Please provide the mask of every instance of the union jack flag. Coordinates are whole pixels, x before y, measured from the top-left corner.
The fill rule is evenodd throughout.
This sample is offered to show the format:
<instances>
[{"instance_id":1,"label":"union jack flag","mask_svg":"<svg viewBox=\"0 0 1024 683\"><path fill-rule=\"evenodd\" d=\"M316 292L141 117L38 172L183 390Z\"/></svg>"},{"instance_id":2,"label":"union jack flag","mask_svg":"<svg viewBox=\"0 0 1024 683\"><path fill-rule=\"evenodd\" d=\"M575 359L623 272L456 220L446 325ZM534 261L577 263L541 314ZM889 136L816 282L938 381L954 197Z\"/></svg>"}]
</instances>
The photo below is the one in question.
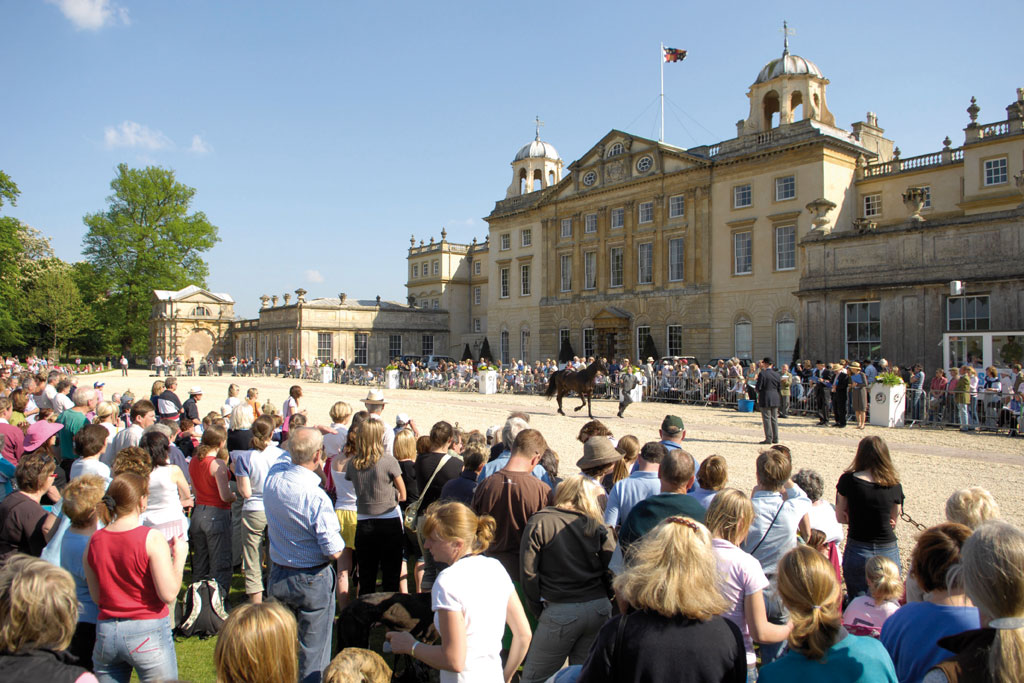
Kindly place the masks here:
<instances>
[{"instance_id":1,"label":"union jack flag","mask_svg":"<svg viewBox=\"0 0 1024 683\"><path fill-rule=\"evenodd\" d=\"M678 62L684 60L687 55L687 51L682 49L668 48L663 48L664 62Z\"/></svg>"}]
</instances>

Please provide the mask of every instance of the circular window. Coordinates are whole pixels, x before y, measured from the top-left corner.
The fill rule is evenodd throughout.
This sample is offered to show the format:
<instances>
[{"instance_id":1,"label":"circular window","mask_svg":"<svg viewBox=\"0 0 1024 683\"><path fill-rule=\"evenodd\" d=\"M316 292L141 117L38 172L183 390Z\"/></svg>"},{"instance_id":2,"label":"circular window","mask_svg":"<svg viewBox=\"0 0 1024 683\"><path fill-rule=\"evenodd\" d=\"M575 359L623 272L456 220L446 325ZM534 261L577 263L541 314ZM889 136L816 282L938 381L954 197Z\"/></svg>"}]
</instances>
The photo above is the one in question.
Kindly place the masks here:
<instances>
[{"instance_id":1,"label":"circular window","mask_svg":"<svg viewBox=\"0 0 1024 683\"><path fill-rule=\"evenodd\" d=\"M639 172L644 173L650 170L653 166L653 159L649 156L644 156L637 161L636 167Z\"/></svg>"},{"instance_id":2,"label":"circular window","mask_svg":"<svg viewBox=\"0 0 1024 683\"><path fill-rule=\"evenodd\" d=\"M594 171L590 171L584 175L583 180L584 185L589 186L593 185L597 181L597 176Z\"/></svg>"}]
</instances>

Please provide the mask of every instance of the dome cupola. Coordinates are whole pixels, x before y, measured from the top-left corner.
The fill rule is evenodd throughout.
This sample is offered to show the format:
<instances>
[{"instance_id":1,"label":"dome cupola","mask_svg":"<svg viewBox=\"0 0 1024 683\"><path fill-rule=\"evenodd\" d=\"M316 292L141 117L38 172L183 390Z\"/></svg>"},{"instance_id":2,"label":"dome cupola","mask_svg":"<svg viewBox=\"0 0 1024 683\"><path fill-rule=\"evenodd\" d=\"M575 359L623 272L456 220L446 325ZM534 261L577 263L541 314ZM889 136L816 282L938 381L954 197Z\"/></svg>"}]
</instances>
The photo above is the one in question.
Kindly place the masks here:
<instances>
[{"instance_id":1,"label":"dome cupola","mask_svg":"<svg viewBox=\"0 0 1024 683\"><path fill-rule=\"evenodd\" d=\"M561 180L563 163L554 146L540 139L540 127L544 124L537 116L535 138L519 149L512 163L513 169L513 179L507 191L506 198L525 194L552 186Z\"/></svg>"}]
</instances>

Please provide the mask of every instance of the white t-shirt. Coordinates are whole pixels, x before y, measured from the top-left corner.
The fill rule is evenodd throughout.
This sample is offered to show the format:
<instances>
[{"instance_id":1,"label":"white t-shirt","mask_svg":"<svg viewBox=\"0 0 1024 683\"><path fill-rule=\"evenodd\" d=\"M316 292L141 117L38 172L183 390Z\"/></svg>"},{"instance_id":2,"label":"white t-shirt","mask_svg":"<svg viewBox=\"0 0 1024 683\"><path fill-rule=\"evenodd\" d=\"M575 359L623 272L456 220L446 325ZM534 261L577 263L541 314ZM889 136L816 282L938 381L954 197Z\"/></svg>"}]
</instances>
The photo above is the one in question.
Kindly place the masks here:
<instances>
[{"instance_id":1,"label":"white t-shirt","mask_svg":"<svg viewBox=\"0 0 1024 683\"><path fill-rule=\"evenodd\" d=\"M480 555L474 555L462 558L439 574L431 590L432 608L435 612L434 625L439 630L438 610L457 611L463 613L466 629L466 657L464 670L458 674L447 671L440 671L440 683L503 683L503 671L500 657L501 643L505 628L507 604L514 590L511 580L498 560Z\"/></svg>"},{"instance_id":2,"label":"white t-shirt","mask_svg":"<svg viewBox=\"0 0 1024 683\"><path fill-rule=\"evenodd\" d=\"M74 404L73 402L66 393L58 393L53 402L53 407L54 413L58 416L66 410L73 408Z\"/></svg>"},{"instance_id":3,"label":"white t-shirt","mask_svg":"<svg viewBox=\"0 0 1024 683\"><path fill-rule=\"evenodd\" d=\"M108 484L111 480L111 469L97 458L89 459L77 458L72 464L70 472L69 480L73 480L81 476L88 474L95 474L101 476Z\"/></svg>"},{"instance_id":4,"label":"white t-shirt","mask_svg":"<svg viewBox=\"0 0 1024 683\"><path fill-rule=\"evenodd\" d=\"M740 629L743 635L748 667L756 662L753 643L745 617L745 606L744 601L746 596L763 590L770 585L762 569L760 562L752 556L726 540L715 538L713 542L713 549L722 583L722 594L730 606L722 616L731 621Z\"/></svg>"},{"instance_id":5,"label":"white t-shirt","mask_svg":"<svg viewBox=\"0 0 1024 683\"><path fill-rule=\"evenodd\" d=\"M841 525L837 521L834 508L828 502L820 501L812 505L808 512L808 516L811 529L817 529L823 532L826 537L826 543L835 542L840 542L843 537L843 530Z\"/></svg>"},{"instance_id":6,"label":"white t-shirt","mask_svg":"<svg viewBox=\"0 0 1024 683\"><path fill-rule=\"evenodd\" d=\"M242 507L243 511L264 511L263 494L264 483L270 468L282 457L286 456L285 451L273 444L269 444L265 450L235 451L235 477L248 477L252 496L244 500Z\"/></svg>"},{"instance_id":7,"label":"white t-shirt","mask_svg":"<svg viewBox=\"0 0 1024 683\"><path fill-rule=\"evenodd\" d=\"M348 429L342 423L332 423L331 427L338 433L332 434L325 434L323 437L324 459L339 456L347 442Z\"/></svg>"}]
</instances>

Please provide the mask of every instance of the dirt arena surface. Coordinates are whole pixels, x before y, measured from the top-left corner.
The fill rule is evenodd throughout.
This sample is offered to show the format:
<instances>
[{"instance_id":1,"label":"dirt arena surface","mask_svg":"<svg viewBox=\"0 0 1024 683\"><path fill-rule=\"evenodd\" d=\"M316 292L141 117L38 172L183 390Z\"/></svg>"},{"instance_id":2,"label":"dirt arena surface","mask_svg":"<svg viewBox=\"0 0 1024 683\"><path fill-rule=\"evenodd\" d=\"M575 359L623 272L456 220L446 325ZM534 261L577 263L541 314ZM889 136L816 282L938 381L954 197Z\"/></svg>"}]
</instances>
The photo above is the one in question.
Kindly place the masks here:
<instances>
[{"instance_id":1,"label":"dirt arena surface","mask_svg":"<svg viewBox=\"0 0 1024 683\"><path fill-rule=\"evenodd\" d=\"M988 489L998 501L1003 517L1024 528L1024 506L1021 494L1024 483L1024 440L988 433L963 433L947 429L917 428L887 429L868 426L863 432L850 425L844 429L818 427L815 418L791 417L780 421L780 439L793 451L794 471L807 466L820 472L826 483L825 497L834 502L834 484L851 461L861 437L878 434L886 440L898 468L906 496L905 511L926 527L944 520L944 501L955 489L975 485ZM423 434L438 420L446 420L468 430L503 424L510 411L529 413L531 426L540 430L561 459L560 476L578 471L574 463L582 456L582 446L575 437L587 420L586 409L574 414L577 398L564 398L566 417L558 416L554 400L522 395L482 395L457 392L398 390L386 392L385 420L391 424L398 412L408 413ZM756 484L754 465L763 437L760 415L724 409L660 403L631 404L624 420L616 417L617 404L610 400L594 401L593 415L607 424L617 438L632 433L642 442L658 439L658 429L665 414L677 414L684 420L687 431L684 447L700 460L712 454L726 456L729 466L729 485L748 491ZM233 380L245 391L257 387L261 403L271 400L279 411L294 380L262 377L224 377L181 377L176 393L184 401L192 384L203 387L200 414L219 409ZM311 424L329 424L328 410L335 401L345 401L360 411L369 387L301 382L304 394L299 407L306 409ZM127 378L116 371L90 376L85 381L105 380L104 396L130 388L137 397L148 397L154 379L148 372L132 370ZM896 530L905 567L918 531L902 520Z\"/></svg>"}]
</instances>

